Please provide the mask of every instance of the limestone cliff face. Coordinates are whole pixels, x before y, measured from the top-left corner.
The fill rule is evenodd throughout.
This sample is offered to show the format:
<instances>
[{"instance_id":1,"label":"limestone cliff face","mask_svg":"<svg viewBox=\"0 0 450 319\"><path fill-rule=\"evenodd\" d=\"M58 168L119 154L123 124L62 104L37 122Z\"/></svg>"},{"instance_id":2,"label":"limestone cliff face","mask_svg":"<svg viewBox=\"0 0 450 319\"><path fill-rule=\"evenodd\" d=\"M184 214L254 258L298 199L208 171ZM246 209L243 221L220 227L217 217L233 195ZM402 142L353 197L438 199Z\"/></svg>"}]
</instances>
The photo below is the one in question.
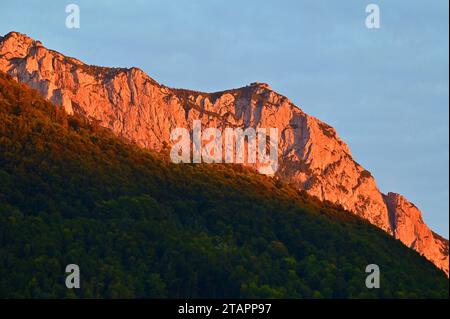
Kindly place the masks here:
<instances>
[{"instance_id":1,"label":"limestone cliff face","mask_svg":"<svg viewBox=\"0 0 450 319\"><path fill-rule=\"evenodd\" d=\"M445 270L448 276L449 255L448 254L449 241L431 231L424 222L420 210L413 204L401 195L394 193L388 193L385 197L389 212L394 226L393 230L394 236L403 242L407 246L420 252L428 259L433 261L438 267Z\"/></svg>"},{"instance_id":2,"label":"limestone cliff face","mask_svg":"<svg viewBox=\"0 0 450 319\"><path fill-rule=\"evenodd\" d=\"M43 47L41 43L19 33L12 32L0 39L0 70L8 73L20 81L36 89L48 99L58 105L62 105L68 113L78 112L98 121L101 125L109 128L118 135L125 137L141 146L158 151L171 144L170 133L176 127L191 129L193 120L201 120L203 128L212 127L222 129L229 127L278 128L279 140L278 150L279 160L278 175L289 180L319 199L331 201L360 216L398 238L407 245L415 249L448 273L448 242L435 235L429 240L425 236L431 237L426 231L416 232L414 227L404 225L420 223L421 219L406 217L418 213L403 209L401 205L395 205L390 195L384 196L379 190L371 174L353 160L349 148L338 136L332 127L305 113L287 98L273 91L267 84L253 83L246 87L213 93L206 93L171 88L161 85L137 68L126 69L89 66L79 61ZM417 239L413 246L411 241L413 237Z\"/></svg>"}]
</instances>

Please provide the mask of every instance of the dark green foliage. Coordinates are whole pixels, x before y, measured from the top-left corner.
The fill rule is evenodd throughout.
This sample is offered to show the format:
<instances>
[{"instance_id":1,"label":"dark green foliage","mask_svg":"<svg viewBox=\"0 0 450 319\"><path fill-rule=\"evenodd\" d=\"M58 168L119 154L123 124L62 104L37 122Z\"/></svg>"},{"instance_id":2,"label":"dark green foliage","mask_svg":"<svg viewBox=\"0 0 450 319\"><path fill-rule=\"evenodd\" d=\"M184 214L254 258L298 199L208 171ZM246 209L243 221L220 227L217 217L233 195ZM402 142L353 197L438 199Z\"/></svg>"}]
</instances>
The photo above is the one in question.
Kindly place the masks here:
<instances>
[{"instance_id":1,"label":"dark green foliage","mask_svg":"<svg viewBox=\"0 0 450 319\"><path fill-rule=\"evenodd\" d=\"M126 298L204 297L295 298L448 298L448 281L444 274L423 258L383 232L351 214L329 204L319 202L285 183L262 176L239 166L225 165L176 165L168 163L164 156L139 149L80 117L68 117L64 112L44 101L34 92L0 74L0 298L33 297L37 298L84 297ZM71 263L79 264L81 271L81 290L70 290L65 287L65 266ZM381 267L381 289L370 290L365 287L365 266L373 262Z\"/></svg>"}]
</instances>

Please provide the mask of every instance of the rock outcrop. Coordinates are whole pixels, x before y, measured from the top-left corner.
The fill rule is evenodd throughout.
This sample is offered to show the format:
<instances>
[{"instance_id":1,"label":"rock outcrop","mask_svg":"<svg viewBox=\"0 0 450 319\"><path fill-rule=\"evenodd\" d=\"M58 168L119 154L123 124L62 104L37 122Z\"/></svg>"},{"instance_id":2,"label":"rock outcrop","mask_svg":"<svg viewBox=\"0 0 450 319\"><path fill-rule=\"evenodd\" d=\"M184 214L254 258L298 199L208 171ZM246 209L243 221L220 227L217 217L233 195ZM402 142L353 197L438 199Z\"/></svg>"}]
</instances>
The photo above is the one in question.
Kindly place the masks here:
<instances>
[{"instance_id":1,"label":"rock outcrop","mask_svg":"<svg viewBox=\"0 0 450 319\"><path fill-rule=\"evenodd\" d=\"M419 209L400 194L392 193L388 193L385 197L393 227L393 235L400 240L407 246L421 253L428 259L434 262L436 266L442 269L447 269L446 273L448 274L449 257L448 253L449 245L449 241L438 235L429 229L422 219L422 215Z\"/></svg>"},{"instance_id":2,"label":"rock outcrop","mask_svg":"<svg viewBox=\"0 0 450 319\"><path fill-rule=\"evenodd\" d=\"M348 147L339 137L332 127L305 113L287 98L275 92L267 84L255 82L245 87L221 92L209 93L169 88L158 83L139 69L111 68L89 66L76 59L67 57L57 52L47 49L39 42L19 33L12 32L0 39L0 69L40 92L46 98L63 107L70 114L76 112L96 120L101 125L143 147L159 151L171 144L170 135L172 129L179 127L191 129L194 120L202 120L202 126L223 129L227 127L278 128L278 139L279 170L277 174L322 200L333 202L360 216L394 236L429 259L448 274L448 241L431 232L422 220L420 211L398 195L383 195L379 190L374 179L368 171L354 161Z\"/></svg>"}]
</instances>

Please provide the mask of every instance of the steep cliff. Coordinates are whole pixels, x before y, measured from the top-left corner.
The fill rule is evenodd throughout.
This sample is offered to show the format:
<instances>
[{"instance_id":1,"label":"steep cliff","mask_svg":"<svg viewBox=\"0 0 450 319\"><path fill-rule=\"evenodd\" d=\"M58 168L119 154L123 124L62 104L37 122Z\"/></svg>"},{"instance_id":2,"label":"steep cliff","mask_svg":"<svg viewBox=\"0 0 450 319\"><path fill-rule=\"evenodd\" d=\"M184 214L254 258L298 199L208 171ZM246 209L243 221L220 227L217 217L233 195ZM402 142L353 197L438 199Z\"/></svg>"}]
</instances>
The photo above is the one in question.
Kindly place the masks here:
<instances>
[{"instance_id":1,"label":"steep cliff","mask_svg":"<svg viewBox=\"0 0 450 319\"><path fill-rule=\"evenodd\" d=\"M353 160L349 148L339 137L332 127L305 113L287 98L273 91L267 84L253 83L246 87L213 93L207 93L169 88L158 83L139 69L109 68L86 65L78 60L47 49L39 42L19 33L12 32L0 39L0 69L40 92L44 97L65 108L68 113L79 112L97 121L103 126L143 147L159 151L171 144L170 133L176 126L191 129L193 121L199 119L204 127L278 128L279 140L279 169L277 174L322 200L333 202L362 217L394 236L432 261L448 274L448 242L430 231L423 223L418 210L414 212L397 203L390 194L384 196L378 189L375 181L370 173ZM410 238L416 238L413 245ZM417 227L424 231L416 231Z\"/></svg>"},{"instance_id":2,"label":"steep cliff","mask_svg":"<svg viewBox=\"0 0 450 319\"><path fill-rule=\"evenodd\" d=\"M448 253L449 241L443 238L432 231L428 227L424 222L420 210L413 204L401 195L394 193L388 193L385 197L392 222L394 236L403 242L407 246L418 251L428 259L434 262L440 269L446 269L448 274L449 257Z\"/></svg>"}]
</instances>

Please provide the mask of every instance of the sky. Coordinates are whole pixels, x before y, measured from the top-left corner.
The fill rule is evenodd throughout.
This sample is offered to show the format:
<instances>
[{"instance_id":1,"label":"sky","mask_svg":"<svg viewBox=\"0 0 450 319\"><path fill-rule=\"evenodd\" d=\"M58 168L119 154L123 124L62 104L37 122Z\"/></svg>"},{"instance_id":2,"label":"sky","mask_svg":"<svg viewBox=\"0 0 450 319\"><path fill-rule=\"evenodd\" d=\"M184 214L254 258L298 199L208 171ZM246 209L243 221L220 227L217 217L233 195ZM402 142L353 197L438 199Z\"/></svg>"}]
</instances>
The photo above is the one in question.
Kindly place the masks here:
<instances>
[{"instance_id":1,"label":"sky","mask_svg":"<svg viewBox=\"0 0 450 319\"><path fill-rule=\"evenodd\" d=\"M401 193L422 210L425 222L434 230L448 238L449 230L449 31L448 0L376 0L366 1L360 0L338 1L333 0L271 1L204 0L164 1L160 0L94 1L56 1L52 0L26 1L15 0L0 4L0 36L12 31L22 32L42 42L45 46L90 64L123 67L139 67L159 82L169 86L211 92L244 86L252 82L266 82L276 91L286 96L304 111L335 127L342 139L350 145L354 159L373 174L381 191ZM380 7L380 29L368 29L365 24L366 6L372 2ZM74 3L80 7L80 29L66 28L66 5Z\"/></svg>"}]
</instances>

